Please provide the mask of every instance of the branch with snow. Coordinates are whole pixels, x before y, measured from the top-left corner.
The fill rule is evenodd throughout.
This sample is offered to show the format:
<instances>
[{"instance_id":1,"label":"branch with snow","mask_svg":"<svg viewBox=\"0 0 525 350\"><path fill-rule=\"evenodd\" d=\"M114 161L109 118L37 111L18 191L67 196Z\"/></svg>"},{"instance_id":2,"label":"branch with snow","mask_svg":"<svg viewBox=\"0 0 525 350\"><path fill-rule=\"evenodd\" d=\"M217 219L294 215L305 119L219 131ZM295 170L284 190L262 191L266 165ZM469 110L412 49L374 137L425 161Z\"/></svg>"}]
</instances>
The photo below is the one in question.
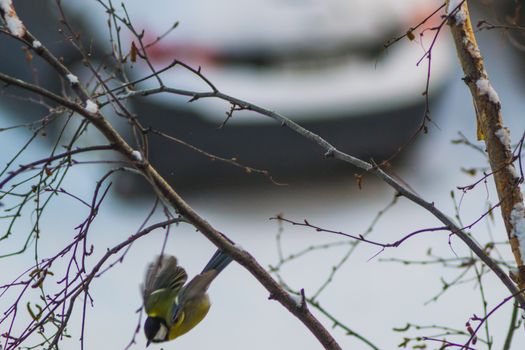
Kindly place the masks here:
<instances>
[{"instance_id":1,"label":"branch with snow","mask_svg":"<svg viewBox=\"0 0 525 350\"><path fill-rule=\"evenodd\" d=\"M525 257L525 207L523 203L516 203L511 212L510 217L510 221L512 225L512 236L518 240L519 244L519 251L523 260Z\"/></svg>"},{"instance_id":2,"label":"branch with snow","mask_svg":"<svg viewBox=\"0 0 525 350\"><path fill-rule=\"evenodd\" d=\"M462 7L465 2L465 0L450 0L448 4L446 9L446 13L448 16L453 17L457 25L465 22L467 17L467 14L463 11Z\"/></svg>"},{"instance_id":3,"label":"branch with snow","mask_svg":"<svg viewBox=\"0 0 525 350\"><path fill-rule=\"evenodd\" d=\"M86 100L84 109L88 112L91 113L97 113L99 109L97 104L91 100L89 99L87 100Z\"/></svg>"},{"instance_id":4,"label":"branch with snow","mask_svg":"<svg viewBox=\"0 0 525 350\"><path fill-rule=\"evenodd\" d=\"M500 103L500 100L498 95L488 79L481 78L476 81L476 86L478 89L480 95L486 95L492 103Z\"/></svg>"},{"instance_id":5,"label":"branch with snow","mask_svg":"<svg viewBox=\"0 0 525 350\"><path fill-rule=\"evenodd\" d=\"M26 33L26 29L23 23L18 16L12 3L12 0L0 0L0 14L3 19L6 23L7 29L11 34L21 39Z\"/></svg>"},{"instance_id":6,"label":"branch with snow","mask_svg":"<svg viewBox=\"0 0 525 350\"><path fill-rule=\"evenodd\" d=\"M71 85L75 85L79 83L79 80L77 76L73 74L70 73L66 75L66 77Z\"/></svg>"},{"instance_id":7,"label":"branch with snow","mask_svg":"<svg viewBox=\"0 0 525 350\"><path fill-rule=\"evenodd\" d=\"M342 349L326 327L306 308L298 308L297 304L283 288L249 252L240 249L225 235L216 229L193 209L157 171L143 156L143 162L136 162L137 153L107 119L99 112L99 108L81 82L71 85L73 91L83 103L82 105L58 95L35 84L28 83L0 72L0 80L17 86L45 97L81 115L103 134L107 141L126 159L134 162L136 170L147 178L156 193L162 198L182 216L215 245L223 250L234 260L244 267L266 288L270 295L306 326L317 339L325 349L338 350ZM69 69L50 51L43 46L37 53L63 78L70 82L75 81ZM25 37L29 46L37 40L30 32L26 32ZM199 70L194 70L194 74L200 74ZM74 300L70 300L70 306L74 305Z\"/></svg>"},{"instance_id":8,"label":"branch with snow","mask_svg":"<svg viewBox=\"0 0 525 350\"><path fill-rule=\"evenodd\" d=\"M519 176L513 163L515 158L511 148L511 142L509 130L504 126L500 99L496 91L490 82L489 77L484 65L483 59L477 44L469 14L467 2L458 0L448 0L447 7L447 13L455 13L455 19L449 21L456 48L465 77L465 81L470 89L477 115L478 131L478 138L484 140L495 182L503 219L519 273L517 281L520 290L525 290L525 226L523 198L519 185ZM450 12L460 10L465 14L465 20L458 20L456 12Z\"/></svg>"},{"instance_id":9,"label":"branch with snow","mask_svg":"<svg viewBox=\"0 0 525 350\"><path fill-rule=\"evenodd\" d=\"M137 161L141 162L143 161L143 157L141 152L137 150L133 150L131 154L132 158L136 160Z\"/></svg>"}]
</instances>

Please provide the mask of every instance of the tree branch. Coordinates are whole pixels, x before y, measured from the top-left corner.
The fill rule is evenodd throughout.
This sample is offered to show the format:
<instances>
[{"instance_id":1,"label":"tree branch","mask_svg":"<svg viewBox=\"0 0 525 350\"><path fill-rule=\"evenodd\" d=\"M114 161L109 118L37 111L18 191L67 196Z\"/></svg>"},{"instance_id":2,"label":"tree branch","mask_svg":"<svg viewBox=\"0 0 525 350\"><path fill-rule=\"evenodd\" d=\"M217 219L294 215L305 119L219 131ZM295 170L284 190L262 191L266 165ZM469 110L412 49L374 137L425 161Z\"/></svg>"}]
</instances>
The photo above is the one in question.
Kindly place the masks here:
<instances>
[{"instance_id":1,"label":"tree branch","mask_svg":"<svg viewBox=\"0 0 525 350\"><path fill-rule=\"evenodd\" d=\"M368 172L372 173L390 186L400 194L428 211L432 214L448 228L448 230L458 236L497 276L516 299L522 309L525 309L525 296L515 293L519 290L503 269L491 258L484 251L468 234L457 225L445 214L441 211L431 202L427 202L402 183L386 173L379 167L343 152L338 149L322 137L308 130L291 120L278 113L220 92L198 92L162 87L157 88L127 93L124 98L137 95L142 96L164 92L187 96L191 96L193 101L202 98L217 98L240 106L244 109L253 111L271 118L282 125L290 128L291 130L317 144L323 149L325 157L332 157L353 165Z\"/></svg>"},{"instance_id":2,"label":"tree branch","mask_svg":"<svg viewBox=\"0 0 525 350\"><path fill-rule=\"evenodd\" d=\"M501 212L508 236L518 269L517 282L519 290L525 290L525 268L524 264L525 254L525 232L521 232L517 228L525 222L525 210L523 204L523 198L519 185L523 180L518 174L513 163L515 159L511 149L510 137L508 129L504 127L499 97L489 80L488 74L484 66L483 58L479 50L472 26L467 1L463 0L456 8L451 8L449 12L449 23L459 59L465 76L464 80L469 87L477 113L478 133L478 138L484 140L493 174L498 196L501 203ZM452 7L452 2L447 0L448 8Z\"/></svg>"},{"instance_id":3,"label":"tree branch","mask_svg":"<svg viewBox=\"0 0 525 350\"><path fill-rule=\"evenodd\" d=\"M92 111L40 87L0 73L0 80L34 92L50 99L80 114L95 126L115 148L119 152L128 160L134 164L137 169L153 186L156 193L194 226L214 244L221 249L225 251L236 261L250 272L269 292L271 299L276 300L300 320L312 333L326 349L337 350L342 349L329 332L315 317L307 308L297 304L294 298L278 284L251 254L237 246L222 233L217 230L203 218L198 215L155 169L147 160L137 161L134 155L134 150L122 137L103 115L100 110ZM39 46L37 53L53 67L65 79L71 82L74 91L84 104L91 100L80 82L69 77L70 71L49 51ZM28 31L25 36L28 46L37 40Z\"/></svg>"}]
</instances>

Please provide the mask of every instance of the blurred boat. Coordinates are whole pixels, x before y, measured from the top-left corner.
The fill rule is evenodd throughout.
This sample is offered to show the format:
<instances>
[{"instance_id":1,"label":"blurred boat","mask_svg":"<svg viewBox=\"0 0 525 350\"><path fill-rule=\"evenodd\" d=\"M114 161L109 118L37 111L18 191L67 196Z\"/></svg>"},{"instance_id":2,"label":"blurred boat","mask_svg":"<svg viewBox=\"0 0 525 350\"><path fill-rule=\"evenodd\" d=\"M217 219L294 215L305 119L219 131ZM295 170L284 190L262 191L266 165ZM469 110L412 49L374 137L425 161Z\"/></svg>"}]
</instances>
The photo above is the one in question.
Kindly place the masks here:
<instances>
[{"instance_id":1,"label":"blurred boat","mask_svg":"<svg viewBox=\"0 0 525 350\"><path fill-rule=\"evenodd\" d=\"M411 41L406 38L385 50L384 43L405 32L439 7L440 2L413 0L325 0L321 1L201 0L180 3L169 0L150 2L127 0L124 5L138 31L144 29L146 44L161 35L177 21L179 25L173 32L148 49L148 55L153 65L159 69L178 59L201 71L220 91L285 115L310 130L317 133L342 150L358 157L379 160L387 158L412 137L424 119L425 103L424 93L427 77L427 60L420 61L434 36L434 31L428 30L423 37ZM160 94L155 96L132 98L130 107L145 125L160 130L217 156L236 159L243 164L267 170L276 178L285 182L297 175L305 174L328 173L332 171L318 146L266 117L247 111L236 111L223 128L230 105L222 100L202 99L188 104L188 98L169 94ZM250 178L240 169L211 159L186 147L155 136L151 136L149 158L171 182L184 186L235 183ZM432 51L430 99L437 99L449 80L454 53L446 35L442 34ZM107 16L97 2L65 2L73 17L86 13L87 31L107 46L108 38ZM161 74L166 86L197 91L210 91L209 87L195 75L180 66ZM139 60L128 72L132 79L138 79L151 73L147 64ZM137 85L137 89L158 87L157 79L150 79ZM423 26L429 28L442 20L438 15ZM133 38L123 34L124 47L129 47ZM122 8L114 3L115 8L121 13Z\"/></svg>"}]
</instances>

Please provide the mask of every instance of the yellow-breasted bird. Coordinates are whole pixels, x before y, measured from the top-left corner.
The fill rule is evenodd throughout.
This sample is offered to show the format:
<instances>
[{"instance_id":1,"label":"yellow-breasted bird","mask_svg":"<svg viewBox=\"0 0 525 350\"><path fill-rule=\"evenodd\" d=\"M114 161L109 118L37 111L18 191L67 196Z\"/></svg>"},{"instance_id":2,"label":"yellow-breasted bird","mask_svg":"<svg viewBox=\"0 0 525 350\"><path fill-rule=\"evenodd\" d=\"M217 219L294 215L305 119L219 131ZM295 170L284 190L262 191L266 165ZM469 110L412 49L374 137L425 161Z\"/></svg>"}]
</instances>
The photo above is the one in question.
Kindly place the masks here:
<instances>
[{"instance_id":1,"label":"yellow-breasted bird","mask_svg":"<svg viewBox=\"0 0 525 350\"><path fill-rule=\"evenodd\" d=\"M197 275L188 283L184 285L187 279L186 270L177 264L177 259L173 256L161 256L148 266L142 291L145 310L148 316L144 325L144 329L148 345L152 342L163 342L174 339L186 333L198 324L207 314L211 305L207 292L208 287L213 280L233 259L219 248L212 257L201 273Z\"/></svg>"}]
</instances>

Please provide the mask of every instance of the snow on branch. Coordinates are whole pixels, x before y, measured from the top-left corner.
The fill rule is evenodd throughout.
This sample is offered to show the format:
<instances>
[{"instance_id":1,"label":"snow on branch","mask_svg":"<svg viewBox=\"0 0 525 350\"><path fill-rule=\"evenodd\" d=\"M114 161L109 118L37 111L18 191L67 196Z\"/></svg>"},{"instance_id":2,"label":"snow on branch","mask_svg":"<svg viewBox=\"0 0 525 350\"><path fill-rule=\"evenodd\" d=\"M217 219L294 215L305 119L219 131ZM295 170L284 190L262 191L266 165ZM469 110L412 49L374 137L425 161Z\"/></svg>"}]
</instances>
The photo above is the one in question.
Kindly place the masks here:
<instances>
[{"instance_id":1,"label":"snow on branch","mask_svg":"<svg viewBox=\"0 0 525 350\"><path fill-rule=\"evenodd\" d=\"M0 0L0 14L6 24L8 31L15 36L21 38L25 35L26 29L23 23L19 18L12 3L12 0Z\"/></svg>"},{"instance_id":2,"label":"snow on branch","mask_svg":"<svg viewBox=\"0 0 525 350\"><path fill-rule=\"evenodd\" d=\"M446 14L454 18L457 24L464 23L467 17L466 13L462 10L462 7L464 0L450 0L446 9Z\"/></svg>"},{"instance_id":3,"label":"snow on branch","mask_svg":"<svg viewBox=\"0 0 525 350\"><path fill-rule=\"evenodd\" d=\"M510 221L512 225L512 235L518 239L519 245L519 249L522 259L525 257L525 208L523 203L516 203L511 212L510 217Z\"/></svg>"},{"instance_id":4,"label":"snow on branch","mask_svg":"<svg viewBox=\"0 0 525 350\"><path fill-rule=\"evenodd\" d=\"M84 109L88 112L91 113L97 113L99 109L97 104L91 100L87 99L89 100L86 100Z\"/></svg>"},{"instance_id":5,"label":"snow on branch","mask_svg":"<svg viewBox=\"0 0 525 350\"><path fill-rule=\"evenodd\" d=\"M512 151L509 131L504 126L500 100L496 91L492 86L477 44L469 13L467 1L455 0L447 0L447 13L450 17L449 24L456 48L465 77L465 81L469 86L476 110L476 120L478 124L478 138L484 140L501 206L501 210L507 233L514 255L519 274L516 280L520 290L525 290L525 211L523 201L523 196L520 190L520 178L513 163L516 159ZM465 14L465 19L458 21L458 9Z\"/></svg>"},{"instance_id":6,"label":"snow on branch","mask_svg":"<svg viewBox=\"0 0 525 350\"><path fill-rule=\"evenodd\" d=\"M487 95L490 101L494 103L500 103L500 101L499 97L497 93L490 83L491 82L487 79L481 78L476 81L476 85L480 94L483 95Z\"/></svg>"}]
</instances>

